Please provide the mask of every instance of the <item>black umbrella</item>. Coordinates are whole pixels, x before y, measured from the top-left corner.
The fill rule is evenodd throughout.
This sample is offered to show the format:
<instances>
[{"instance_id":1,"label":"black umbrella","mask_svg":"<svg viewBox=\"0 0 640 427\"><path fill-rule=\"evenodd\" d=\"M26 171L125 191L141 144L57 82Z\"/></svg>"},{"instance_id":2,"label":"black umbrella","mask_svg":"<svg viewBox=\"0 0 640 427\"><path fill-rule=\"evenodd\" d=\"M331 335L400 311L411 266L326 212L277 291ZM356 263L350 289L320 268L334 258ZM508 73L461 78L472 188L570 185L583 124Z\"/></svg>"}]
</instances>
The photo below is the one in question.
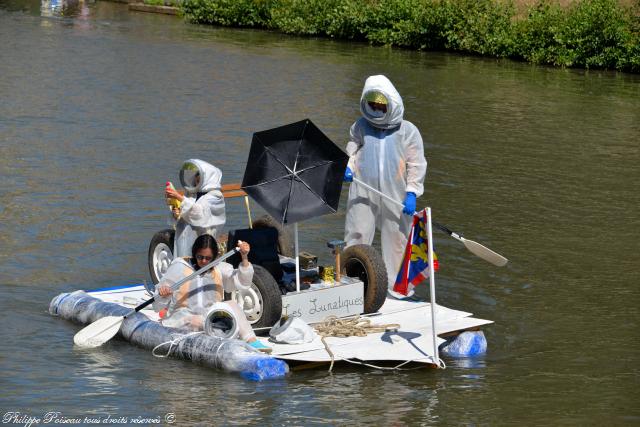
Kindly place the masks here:
<instances>
[{"instance_id":1,"label":"black umbrella","mask_svg":"<svg viewBox=\"0 0 640 427\"><path fill-rule=\"evenodd\" d=\"M293 223L296 255L296 290L300 290L298 247L298 222L303 220L337 211L344 173L349 157L341 150L308 119L272 129L254 133L242 187L250 196L272 216L283 224Z\"/></svg>"},{"instance_id":2,"label":"black umbrella","mask_svg":"<svg viewBox=\"0 0 640 427\"><path fill-rule=\"evenodd\" d=\"M273 217L283 224L296 223L303 220L337 211L344 174L349 157L339 148L308 119L268 130L254 133L246 169L242 183L242 188Z\"/></svg>"}]
</instances>

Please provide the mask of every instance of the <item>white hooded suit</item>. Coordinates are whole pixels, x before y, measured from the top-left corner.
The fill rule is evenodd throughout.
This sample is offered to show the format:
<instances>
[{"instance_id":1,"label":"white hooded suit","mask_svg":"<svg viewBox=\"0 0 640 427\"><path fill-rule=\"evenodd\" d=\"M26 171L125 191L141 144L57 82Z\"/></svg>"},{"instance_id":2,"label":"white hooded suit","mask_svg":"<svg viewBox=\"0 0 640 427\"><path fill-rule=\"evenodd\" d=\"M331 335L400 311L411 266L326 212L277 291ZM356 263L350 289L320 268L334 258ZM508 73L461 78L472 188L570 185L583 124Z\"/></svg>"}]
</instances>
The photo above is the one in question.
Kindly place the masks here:
<instances>
[{"instance_id":1,"label":"white hooded suit","mask_svg":"<svg viewBox=\"0 0 640 427\"><path fill-rule=\"evenodd\" d=\"M204 161L197 159L191 159L186 161L184 165L191 166L199 176L197 184L192 187L182 182L186 192L181 208L181 213L176 225L176 230L174 242L174 257L192 256L191 251L193 243L197 237L205 233L216 237L226 222L224 198L221 191L221 181L222 173L218 168Z\"/></svg>"},{"instance_id":2,"label":"white hooded suit","mask_svg":"<svg viewBox=\"0 0 640 427\"><path fill-rule=\"evenodd\" d=\"M393 85L384 75L370 76L365 83L361 98L360 109L363 116L352 125L346 151L350 157L348 165L355 177L394 199L403 202L407 192L414 192L418 198L423 194L423 187L427 166L422 138L417 128L411 123L403 119L404 108L401 97ZM345 240L347 246L363 243L371 245L377 228L381 231L381 241L382 253L388 276L388 288L392 290L402 259L412 218L402 213L402 207L386 200L354 182L350 185L345 226ZM365 98L371 91L384 95L387 101L387 113L372 111Z\"/></svg>"}]
</instances>

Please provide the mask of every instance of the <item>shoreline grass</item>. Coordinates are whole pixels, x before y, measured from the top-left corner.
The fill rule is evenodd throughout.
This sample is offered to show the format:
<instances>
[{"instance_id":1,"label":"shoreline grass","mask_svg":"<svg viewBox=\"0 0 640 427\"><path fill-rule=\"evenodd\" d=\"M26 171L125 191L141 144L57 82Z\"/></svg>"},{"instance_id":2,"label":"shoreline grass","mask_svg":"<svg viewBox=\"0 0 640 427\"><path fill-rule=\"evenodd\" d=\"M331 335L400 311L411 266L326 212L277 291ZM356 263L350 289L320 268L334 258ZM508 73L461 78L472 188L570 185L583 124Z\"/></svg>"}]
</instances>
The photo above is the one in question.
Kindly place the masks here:
<instances>
[{"instance_id":1,"label":"shoreline grass","mask_svg":"<svg viewBox=\"0 0 640 427\"><path fill-rule=\"evenodd\" d=\"M184 0L181 4L182 13L189 22L234 27L262 28L295 35L328 37L337 39L367 41L373 44L395 46L412 49L451 51L492 57L507 58L557 66L607 69L640 73L640 0L632 0L631 6L621 5L617 0L586 0L560 3L547 0L538 0L515 4L509 0L208 0Z\"/></svg>"}]
</instances>

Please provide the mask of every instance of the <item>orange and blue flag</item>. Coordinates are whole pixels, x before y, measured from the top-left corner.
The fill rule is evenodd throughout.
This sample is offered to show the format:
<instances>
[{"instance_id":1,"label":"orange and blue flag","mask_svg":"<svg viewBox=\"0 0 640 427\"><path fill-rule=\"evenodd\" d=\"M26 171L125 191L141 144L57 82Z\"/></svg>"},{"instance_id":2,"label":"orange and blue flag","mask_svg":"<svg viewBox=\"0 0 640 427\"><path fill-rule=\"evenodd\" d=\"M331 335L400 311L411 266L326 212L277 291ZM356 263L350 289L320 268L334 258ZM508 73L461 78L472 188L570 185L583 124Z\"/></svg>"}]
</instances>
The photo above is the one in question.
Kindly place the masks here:
<instances>
[{"instance_id":1,"label":"orange and blue flag","mask_svg":"<svg viewBox=\"0 0 640 427\"><path fill-rule=\"evenodd\" d=\"M423 210L413 215L413 223L409 234L404 256L394 286L393 290L404 295L408 295L413 288L425 280L429 277L428 246L427 227L426 223L427 219L426 209ZM434 263L434 271L437 271L439 266L435 251L433 255Z\"/></svg>"}]
</instances>

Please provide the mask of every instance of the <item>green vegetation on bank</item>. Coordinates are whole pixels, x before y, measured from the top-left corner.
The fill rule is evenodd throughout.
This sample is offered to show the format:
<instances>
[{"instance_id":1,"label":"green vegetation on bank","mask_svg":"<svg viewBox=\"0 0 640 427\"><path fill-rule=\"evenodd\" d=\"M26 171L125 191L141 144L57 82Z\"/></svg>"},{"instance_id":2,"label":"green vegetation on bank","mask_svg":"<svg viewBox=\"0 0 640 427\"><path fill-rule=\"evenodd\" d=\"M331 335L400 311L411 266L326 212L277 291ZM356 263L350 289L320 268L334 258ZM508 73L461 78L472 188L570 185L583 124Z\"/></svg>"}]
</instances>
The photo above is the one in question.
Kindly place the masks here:
<instances>
[{"instance_id":1,"label":"green vegetation on bank","mask_svg":"<svg viewBox=\"0 0 640 427\"><path fill-rule=\"evenodd\" d=\"M562 7L547 0L541 0L524 15L517 14L514 4L507 0L210 0L184 0L181 5L185 18L191 22L226 26L261 28L299 35L323 36L424 50L449 50L491 56L521 59L536 63L573 67L604 68L640 73L640 0L635 0L635 6L630 8L621 7L616 0L583 0L568 7Z\"/></svg>"},{"instance_id":2,"label":"green vegetation on bank","mask_svg":"<svg viewBox=\"0 0 640 427\"><path fill-rule=\"evenodd\" d=\"M164 6L165 4L165 0L143 0L143 3L148 5L157 6Z\"/></svg>"}]
</instances>

